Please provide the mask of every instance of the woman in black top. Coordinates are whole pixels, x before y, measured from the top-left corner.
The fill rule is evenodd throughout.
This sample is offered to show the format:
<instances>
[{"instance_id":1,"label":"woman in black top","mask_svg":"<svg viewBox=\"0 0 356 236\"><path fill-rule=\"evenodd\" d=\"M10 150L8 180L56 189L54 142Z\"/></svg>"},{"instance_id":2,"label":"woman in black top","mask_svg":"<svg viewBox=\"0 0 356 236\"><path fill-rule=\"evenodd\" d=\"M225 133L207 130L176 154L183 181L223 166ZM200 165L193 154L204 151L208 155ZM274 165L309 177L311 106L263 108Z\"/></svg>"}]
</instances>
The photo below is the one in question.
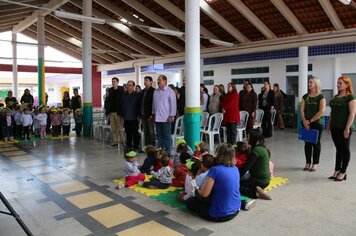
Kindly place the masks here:
<instances>
[{"instance_id":1,"label":"woman in black top","mask_svg":"<svg viewBox=\"0 0 356 236\"><path fill-rule=\"evenodd\" d=\"M66 90L63 94L63 100L62 98L63 108L70 108L70 104L71 100L69 96L69 92L67 91Z\"/></svg>"},{"instance_id":2,"label":"woman in black top","mask_svg":"<svg viewBox=\"0 0 356 236\"><path fill-rule=\"evenodd\" d=\"M272 137L272 130L271 115L274 108L275 96L273 90L271 90L270 84L267 80L264 83L263 91L259 94L258 99L258 104L260 109L264 110L264 114L262 122L262 125L263 135L265 138Z\"/></svg>"},{"instance_id":3,"label":"woman in black top","mask_svg":"<svg viewBox=\"0 0 356 236\"><path fill-rule=\"evenodd\" d=\"M34 102L34 98L33 97L30 93L29 89L25 89L23 96L22 96L20 101L22 105L23 104L27 104L30 107L32 107Z\"/></svg>"},{"instance_id":4,"label":"woman in black top","mask_svg":"<svg viewBox=\"0 0 356 236\"><path fill-rule=\"evenodd\" d=\"M10 91L8 91L7 97L5 99L5 103L7 108L13 109L18 102L17 101L16 97L13 97L13 93L10 89Z\"/></svg>"}]
</instances>

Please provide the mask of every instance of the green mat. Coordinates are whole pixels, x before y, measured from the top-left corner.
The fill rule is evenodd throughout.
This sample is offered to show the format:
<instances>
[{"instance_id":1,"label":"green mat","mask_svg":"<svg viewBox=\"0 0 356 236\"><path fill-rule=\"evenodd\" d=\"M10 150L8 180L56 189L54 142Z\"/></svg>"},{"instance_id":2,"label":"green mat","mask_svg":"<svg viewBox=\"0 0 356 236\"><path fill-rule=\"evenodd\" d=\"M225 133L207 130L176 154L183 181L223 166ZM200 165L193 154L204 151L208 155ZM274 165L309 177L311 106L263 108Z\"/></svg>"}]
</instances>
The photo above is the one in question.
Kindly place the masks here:
<instances>
[{"instance_id":1,"label":"green mat","mask_svg":"<svg viewBox=\"0 0 356 236\"><path fill-rule=\"evenodd\" d=\"M165 193L163 193L159 195L154 196L150 196L150 198L155 199L155 200L170 206L174 208L178 208L180 210L184 212L190 212L186 207L185 203L182 202L178 200L178 194L183 190L181 189L176 189L176 190L171 192ZM250 198L243 196L241 196L241 200L245 200L247 201L251 200Z\"/></svg>"}]
</instances>

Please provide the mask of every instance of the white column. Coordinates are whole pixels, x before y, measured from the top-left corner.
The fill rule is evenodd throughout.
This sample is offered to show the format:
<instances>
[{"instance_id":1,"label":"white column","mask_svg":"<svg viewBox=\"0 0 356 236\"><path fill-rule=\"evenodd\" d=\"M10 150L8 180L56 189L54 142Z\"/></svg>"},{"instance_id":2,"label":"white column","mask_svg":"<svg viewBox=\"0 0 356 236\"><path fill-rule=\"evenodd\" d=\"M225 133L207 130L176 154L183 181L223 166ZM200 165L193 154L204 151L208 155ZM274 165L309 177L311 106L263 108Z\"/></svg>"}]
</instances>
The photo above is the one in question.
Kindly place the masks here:
<instances>
[{"instance_id":1,"label":"white column","mask_svg":"<svg viewBox=\"0 0 356 236\"><path fill-rule=\"evenodd\" d=\"M200 83L203 83L204 81L204 63L203 65L204 61L203 59L200 59Z\"/></svg>"},{"instance_id":2,"label":"white column","mask_svg":"<svg viewBox=\"0 0 356 236\"><path fill-rule=\"evenodd\" d=\"M140 85L143 89L143 86L141 78L141 66L135 66L135 73L136 85Z\"/></svg>"},{"instance_id":3,"label":"white column","mask_svg":"<svg viewBox=\"0 0 356 236\"><path fill-rule=\"evenodd\" d=\"M92 113L93 109L92 104L92 49L91 51L92 45L92 23L87 21L82 21L82 38L83 44L82 55L82 59L83 67L82 65L83 81L83 93L84 107L83 112L84 110L84 136L90 136L90 134L92 123ZM86 0L82 2L82 15L92 17L92 0Z\"/></svg>"},{"instance_id":4,"label":"white column","mask_svg":"<svg viewBox=\"0 0 356 236\"><path fill-rule=\"evenodd\" d=\"M340 69L340 59L339 57L335 57L334 60L334 67L333 84L333 94L337 94L338 90L337 89L337 81L340 76L341 76Z\"/></svg>"},{"instance_id":5,"label":"white column","mask_svg":"<svg viewBox=\"0 0 356 236\"><path fill-rule=\"evenodd\" d=\"M18 74L17 57L17 35L16 33L12 33L12 42L13 40L12 47L12 51L13 63L12 67L13 81L12 88L14 98L15 96L18 100Z\"/></svg>"},{"instance_id":6,"label":"white column","mask_svg":"<svg viewBox=\"0 0 356 236\"><path fill-rule=\"evenodd\" d=\"M186 10L185 18L185 22L190 22L184 26L186 31L185 36L185 57L186 79L186 102L185 106L190 108L195 107L200 107L200 81L201 77L200 66L201 63L200 60L200 11L199 1L185 0L185 12Z\"/></svg>"},{"instance_id":7,"label":"white column","mask_svg":"<svg viewBox=\"0 0 356 236\"><path fill-rule=\"evenodd\" d=\"M298 100L301 101L303 95L307 93L308 89L307 85L308 77L308 47L306 46L302 46L300 47L299 48L299 83L298 96Z\"/></svg>"}]
</instances>

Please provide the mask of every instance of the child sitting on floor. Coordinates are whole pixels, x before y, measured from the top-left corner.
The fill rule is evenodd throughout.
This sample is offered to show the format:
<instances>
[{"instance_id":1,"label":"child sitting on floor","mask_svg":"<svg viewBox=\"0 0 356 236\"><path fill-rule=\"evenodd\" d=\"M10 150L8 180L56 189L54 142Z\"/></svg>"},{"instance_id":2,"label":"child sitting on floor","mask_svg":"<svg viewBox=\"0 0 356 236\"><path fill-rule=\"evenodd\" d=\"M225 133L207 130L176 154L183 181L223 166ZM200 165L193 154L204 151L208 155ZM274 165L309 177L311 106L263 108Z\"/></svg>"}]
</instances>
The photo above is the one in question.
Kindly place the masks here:
<instances>
[{"instance_id":1,"label":"child sitting on floor","mask_svg":"<svg viewBox=\"0 0 356 236\"><path fill-rule=\"evenodd\" d=\"M156 156L157 152L156 148L152 145L148 145L145 149L146 157L143 164L140 168L141 173L146 174L150 174L151 171L155 171L156 163L157 165L157 160Z\"/></svg>"},{"instance_id":2,"label":"child sitting on floor","mask_svg":"<svg viewBox=\"0 0 356 236\"><path fill-rule=\"evenodd\" d=\"M209 147L207 143L200 141L202 142L197 142L195 145L196 149L193 155L194 157L199 158L203 156L205 154L209 154Z\"/></svg>"},{"instance_id":3,"label":"child sitting on floor","mask_svg":"<svg viewBox=\"0 0 356 236\"><path fill-rule=\"evenodd\" d=\"M125 154L126 163L125 170L125 184L119 183L118 185L118 189L121 189L125 187L130 187L134 185L140 181L144 181L145 179L145 175L141 173L138 167L139 167L136 156L137 155L136 152L132 151L130 151Z\"/></svg>"},{"instance_id":4,"label":"child sitting on floor","mask_svg":"<svg viewBox=\"0 0 356 236\"><path fill-rule=\"evenodd\" d=\"M195 179L198 172L200 168L200 161L194 158L190 159L188 159L186 164L188 168L188 175L186 176L184 188L185 191L180 193L178 197L180 201L185 201L190 198L195 196L195 190L198 189Z\"/></svg>"},{"instance_id":5,"label":"child sitting on floor","mask_svg":"<svg viewBox=\"0 0 356 236\"><path fill-rule=\"evenodd\" d=\"M196 177L196 184L199 188L203 188L204 186L205 180L208 174L210 168L215 165L215 160L213 156L209 154L206 154L202 156L202 160L201 162L200 169Z\"/></svg>"},{"instance_id":6,"label":"child sitting on floor","mask_svg":"<svg viewBox=\"0 0 356 236\"><path fill-rule=\"evenodd\" d=\"M172 168L169 166L170 160L169 156L163 152L160 157L160 161L162 168L157 171L158 172L151 171L152 178L151 178L149 182L144 182L141 186L146 187L152 189L157 189L157 188L161 189L165 189L169 187L172 182L172 178L173 172Z\"/></svg>"},{"instance_id":7,"label":"child sitting on floor","mask_svg":"<svg viewBox=\"0 0 356 236\"><path fill-rule=\"evenodd\" d=\"M237 142L235 146L235 150L236 166L239 169L241 169L245 164L250 154L250 150L248 144L244 142ZM250 178L250 174L251 173L247 172L242 176L240 176L240 182L243 181L244 181Z\"/></svg>"},{"instance_id":8,"label":"child sitting on floor","mask_svg":"<svg viewBox=\"0 0 356 236\"><path fill-rule=\"evenodd\" d=\"M156 170L159 171L162 167L161 161L161 157L164 155L166 155L164 150L163 150L160 148L157 149L157 153L156 157L157 159L156 166ZM173 169L173 163L169 158L169 161L168 166Z\"/></svg>"},{"instance_id":9,"label":"child sitting on floor","mask_svg":"<svg viewBox=\"0 0 356 236\"><path fill-rule=\"evenodd\" d=\"M180 159L180 165L175 169L173 174L174 178L171 185L175 187L184 187L186 177L188 173L188 169L186 165L187 159L188 161L191 157L190 154L186 152L182 152L179 157Z\"/></svg>"}]
</instances>

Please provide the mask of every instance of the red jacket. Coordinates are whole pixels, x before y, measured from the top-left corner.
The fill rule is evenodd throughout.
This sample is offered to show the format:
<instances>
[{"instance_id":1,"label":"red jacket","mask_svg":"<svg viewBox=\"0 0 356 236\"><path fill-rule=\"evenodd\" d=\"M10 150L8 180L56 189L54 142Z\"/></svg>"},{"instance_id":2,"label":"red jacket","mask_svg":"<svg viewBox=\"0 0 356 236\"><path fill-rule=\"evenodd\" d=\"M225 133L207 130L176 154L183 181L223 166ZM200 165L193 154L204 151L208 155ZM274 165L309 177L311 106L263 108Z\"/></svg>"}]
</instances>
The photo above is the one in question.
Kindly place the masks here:
<instances>
[{"instance_id":1,"label":"red jacket","mask_svg":"<svg viewBox=\"0 0 356 236\"><path fill-rule=\"evenodd\" d=\"M172 183L171 185L175 187L184 187L185 183L185 179L187 174L188 174L188 169L186 165L187 164L180 164L175 170L173 174L174 178L173 177Z\"/></svg>"},{"instance_id":2,"label":"red jacket","mask_svg":"<svg viewBox=\"0 0 356 236\"><path fill-rule=\"evenodd\" d=\"M225 110L224 117L224 123L228 123L226 124L233 123L238 123L240 122L239 103L239 94L236 92L231 92L233 93L229 93L225 94L221 102L221 108Z\"/></svg>"},{"instance_id":3,"label":"red jacket","mask_svg":"<svg viewBox=\"0 0 356 236\"><path fill-rule=\"evenodd\" d=\"M235 156L236 160L236 167L239 168L243 167L249 156L247 156L249 155L245 153L241 153L239 154L238 154Z\"/></svg>"}]
</instances>

